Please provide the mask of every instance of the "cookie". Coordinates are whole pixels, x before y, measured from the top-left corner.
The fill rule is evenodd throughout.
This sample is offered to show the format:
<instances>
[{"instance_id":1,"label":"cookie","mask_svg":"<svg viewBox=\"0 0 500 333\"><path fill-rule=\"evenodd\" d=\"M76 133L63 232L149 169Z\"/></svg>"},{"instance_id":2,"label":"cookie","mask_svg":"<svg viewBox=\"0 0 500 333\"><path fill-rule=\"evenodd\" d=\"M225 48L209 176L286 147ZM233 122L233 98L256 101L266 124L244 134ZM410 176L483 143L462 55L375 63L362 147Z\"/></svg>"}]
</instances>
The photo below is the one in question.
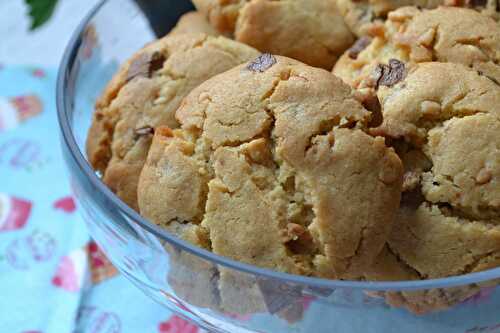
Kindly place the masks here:
<instances>
[{"instance_id":1,"label":"cookie","mask_svg":"<svg viewBox=\"0 0 500 333\"><path fill-rule=\"evenodd\" d=\"M365 36L358 40L339 60L335 66L333 73L355 88L363 88L374 85L372 74L378 65L388 64L390 59L396 59L403 62L425 62L434 61L459 63L477 70L494 80L500 83L500 25L492 19L470 9L450 7L441 7L430 10L420 10L415 7L405 7L389 13L385 25L380 27L375 36ZM455 19L460 16L460 20Z\"/></svg>"},{"instance_id":2,"label":"cookie","mask_svg":"<svg viewBox=\"0 0 500 333\"><path fill-rule=\"evenodd\" d=\"M340 55L354 42L354 38L340 14L334 1L316 0L275 1L267 0L232 0L228 1L212 0L195 0L194 3L200 12L205 13L208 19L214 27L223 33L233 34L236 40L252 46L262 51L294 58L310 65L330 70Z\"/></svg>"},{"instance_id":3,"label":"cookie","mask_svg":"<svg viewBox=\"0 0 500 333\"><path fill-rule=\"evenodd\" d=\"M403 191L402 203L386 247L375 260L371 268L365 272L365 279L377 281L401 281L440 278L480 271L500 266L500 194L498 185L500 165L499 145L500 115L498 108L500 101L500 87L491 79L474 70L458 64L446 63L424 63L409 65L394 60L388 64L380 67L373 74L376 84L373 88L376 94L374 98L383 117L379 126L370 130L373 134L385 136L396 149L404 164ZM375 296L383 296L389 305L406 308L419 314L446 309L463 301L499 281L486 284L475 284L445 289L375 293Z\"/></svg>"},{"instance_id":4,"label":"cookie","mask_svg":"<svg viewBox=\"0 0 500 333\"><path fill-rule=\"evenodd\" d=\"M89 131L87 141L87 156L93 167L103 175L103 181L128 205L137 210L137 182L149 149L154 130L158 126L164 125L174 128L179 125L173 114L183 99L193 88L214 75L225 71L256 56L257 51L247 46L223 37L212 37L202 33L167 36L146 46L121 67L97 102L93 122Z\"/></svg>"},{"instance_id":5,"label":"cookie","mask_svg":"<svg viewBox=\"0 0 500 333\"><path fill-rule=\"evenodd\" d=\"M401 64L403 73L399 80L380 79L378 83L391 82L390 86L379 84L376 91L383 119L382 124L370 130L373 134L385 136L389 140L403 160L405 170L402 203L388 241L388 247L393 259L377 259L386 265L374 266L367 279L408 279L402 272L411 273L414 279L442 278L480 271L500 266L500 135L500 86L493 80L472 69L459 64L431 62L417 64L408 68ZM406 298L406 306L417 312L424 312L440 309L457 303L479 291L479 286L466 286L455 290L436 292L434 296L422 297L422 292L396 296L396 304Z\"/></svg>"},{"instance_id":6,"label":"cookie","mask_svg":"<svg viewBox=\"0 0 500 333\"><path fill-rule=\"evenodd\" d=\"M169 33L170 36L178 34L191 33L204 33L211 36L217 36L221 34L213 28L206 18L204 14L196 11L192 11L187 13L180 17L176 25Z\"/></svg>"},{"instance_id":7,"label":"cookie","mask_svg":"<svg viewBox=\"0 0 500 333\"><path fill-rule=\"evenodd\" d=\"M488 282L476 283L456 287L427 289L422 290L379 292L367 292L367 295L378 298L384 298L387 304L394 307L404 308L416 314L420 315L448 309L469 299L484 289L497 285L500 281L486 281ZM365 278L370 281L404 281L417 280L421 279L420 274L395 255L387 245L375 260L371 268L365 272Z\"/></svg>"},{"instance_id":8,"label":"cookie","mask_svg":"<svg viewBox=\"0 0 500 333\"><path fill-rule=\"evenodd\" d=\"M350 88L328 72L287 58L264 54L253 61L210 79L191 92L175 114L182 126L179 130L157 129L148 158L140 177L138 193L140 213L157 225L168 225L173 222L197 225L206 230L214 253L247 263L290 273L336 278L358 278L381 250L391 229L394 215L399 205L403 169L400 160L392 149L386 147L383 138L364 133L372 116L354 97Z\"/></svg>"},{"instance_id":9,"label":"cookie","mask_svg":"<svg viewBox=\"0 0 500 333\"><path fill-rule=\"evenodd\" d=\"M444 0L444 5L451 6L456 6L463 7L472 8L484 15L489 16L498 21L500 20L500 3L496 0Z\"/></svg>"},{"instance_id":10,"label":"cookie","mask_svg":"<svg viewBox=\"0 0 500 333\"><path fill-rule=\"evenodd\" d=\"M340 11L351 31L359 37L369 34L376 25L381 23L386 19L389 12L405 6L412 6L430 9L435 8L443 4L444 0L338 0L337 3Z\"/></svg>"},{"instance_id":11,"label":"cookie","mask_svg":"<svg viewBox=\"0 0 500 333\"><path fill-rule=\"evenodd\" d=\"M382 24L387 17L388 13L402 7L408 6L412 6L425 9L433 9L443 5L470 8L475 10L483 14L491 17L498 21L500 13L496 0L471 1L453 0L338 0L338 5L339 9L351 31L359 37L372 33L374 29L376 30L378 25Z\"/></svg>"}]
</instances>

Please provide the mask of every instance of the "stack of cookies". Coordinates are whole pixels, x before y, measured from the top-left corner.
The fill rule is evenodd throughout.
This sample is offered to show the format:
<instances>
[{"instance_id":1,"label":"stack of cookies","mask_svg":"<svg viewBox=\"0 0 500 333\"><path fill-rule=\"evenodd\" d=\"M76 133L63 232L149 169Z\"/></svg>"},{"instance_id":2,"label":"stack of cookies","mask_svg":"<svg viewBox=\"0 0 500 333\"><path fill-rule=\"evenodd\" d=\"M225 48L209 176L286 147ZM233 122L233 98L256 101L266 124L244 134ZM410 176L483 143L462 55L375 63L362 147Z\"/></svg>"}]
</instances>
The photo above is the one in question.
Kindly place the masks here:
<instances>
[{"instance_id":1,"label":"stack of cookies","mask_svg":"<svg viewBox=\"0 0 500 333\"><path fill-rule=\"evenodd\" d=\"M422 280L460 275L500 266L500 69L500 7L495 1L345 0L193 0L198 11L184 15L170 34L142 48L121 67L98 101L87 141L88 159L106 184L124 201L150 221L189 242L223 256L247 263L288 273L332 279L380 281ZM448 307L477 293L481 286L471 286L447 293L389 293L384 295L390 303L420 313Z\"/></svg>"}]
</instances>

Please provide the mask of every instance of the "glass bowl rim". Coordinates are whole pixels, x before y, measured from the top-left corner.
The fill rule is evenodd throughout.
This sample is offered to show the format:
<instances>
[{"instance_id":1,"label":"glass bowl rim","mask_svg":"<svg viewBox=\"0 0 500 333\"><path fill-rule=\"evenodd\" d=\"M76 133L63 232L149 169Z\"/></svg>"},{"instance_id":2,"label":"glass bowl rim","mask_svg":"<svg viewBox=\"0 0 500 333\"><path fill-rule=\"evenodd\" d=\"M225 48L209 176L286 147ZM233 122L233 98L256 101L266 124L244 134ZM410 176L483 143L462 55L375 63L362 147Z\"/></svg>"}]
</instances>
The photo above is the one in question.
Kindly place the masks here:
<instances>
[{"instance_id":1,"label":"glass bowl rim","mask_svg":"<svg viewBox=\"0 0 500 333\"><path fill-rule=\"evenodd\" d=\"M345 288L361 290L382 291L403 291L445 288L477 283L500 278L500 267L484 271L444 278L410 281L355 281L327 279L295 275L276 271L236 261L216 254L193 245L176 237L145 219L119 199L101 180L94 171L79 148L71 128L71 120L68 113L70 105L67 101L67 80L76 60L81 42L81 36L87 26L108 0L100 0L89 12L79 24L66 47L59 67L56 90L56 101L58 120L62 136L62 144L67 146L70 155L80 170L90 181L93 187L101 191L112 204L125 216L162 240L205 260L238 271L261 277L274 279L293 284L304 285L320 288L330 289Z\"/></svg>"}]
</instances>

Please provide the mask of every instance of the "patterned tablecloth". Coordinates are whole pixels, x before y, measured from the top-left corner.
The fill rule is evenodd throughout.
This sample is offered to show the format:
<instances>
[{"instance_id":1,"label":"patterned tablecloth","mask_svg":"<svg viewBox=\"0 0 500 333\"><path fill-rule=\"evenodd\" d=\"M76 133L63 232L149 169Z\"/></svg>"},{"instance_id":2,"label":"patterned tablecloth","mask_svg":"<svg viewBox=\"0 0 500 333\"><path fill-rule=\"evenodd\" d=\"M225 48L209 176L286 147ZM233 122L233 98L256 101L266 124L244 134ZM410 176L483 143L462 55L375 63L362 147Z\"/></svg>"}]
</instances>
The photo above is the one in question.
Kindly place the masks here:
<instances>
[{"instance_id":1,"label":"patterned tablecloth","mask_svg":"<svg viewBox=\"0 0 500 333\"><path fill-rule=\"evenodd\" d=\"M60 150L55 105L55 69L24 66L12 66L0 65L0 310L0 332L37 332L44 333L75 332L110 333L129 332L192 333L199 332L197 328L172 315L165 309L148 298L122 277L116 271L89 236L72 199Z\"/></svg>"},{"instance_id":2,"label":"patterned tablecloth","mask_svg":"<svg viewBox=\"0 0 500 333\"><path fill-rule=\"evenodd\" d=\"M60 151L55 104L55 83L58 63L70 36L81 19L98 0L75 1L61 0L50 23L33 33L28 32L29 20L22 0L1 0L0 5L0 107L0 310L0 333L124 333L128 332L183 333L194 333L202 331L171 314L168 310L152 301L116 272L107 259L91 240L71 198L67 175Z\"/></svg>"},{"instance_id":3,"label":"patterned tablecloth","mask_svg":"<svg viewBox=\"0 0 500 333\"><path fill-rule=\"evenodd\" d=\"M201 333L200 329L182 320L148 298L118 273L99 249L90 239L72 198L60 149L55 104L55 85L57 68L64 46L79 20L97 0L80 1L62 0L53 20L34 35L27 32L27 22L21 0L1 0L0 5L0 108L0 310L0 333L137 333ZM500 333L500 323L487 326L471 326L465 333ZM366 332L393 332L390 322L376 321L378 327L370 327ZM418 318L404 316L407 327L418 328ZM493 299L487 291L477 301ZM459 310L458 315L467 317L467 313ZM436 333L443 333L436 322ZM446 320L453 323L452 316Z\"/></svg>"}]
</instances>

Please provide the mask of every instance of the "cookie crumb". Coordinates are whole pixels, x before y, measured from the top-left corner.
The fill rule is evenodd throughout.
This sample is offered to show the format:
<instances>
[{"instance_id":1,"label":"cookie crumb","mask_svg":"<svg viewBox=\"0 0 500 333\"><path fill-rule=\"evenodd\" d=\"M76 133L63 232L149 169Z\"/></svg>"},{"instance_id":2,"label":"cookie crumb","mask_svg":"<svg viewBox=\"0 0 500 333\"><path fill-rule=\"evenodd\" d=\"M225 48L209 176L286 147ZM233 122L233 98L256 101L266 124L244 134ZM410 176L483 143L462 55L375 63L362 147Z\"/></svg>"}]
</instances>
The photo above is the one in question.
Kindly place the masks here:
<instances>
[{"instance_id":1,"label":"cookie crumb","mask_svg":"<svg viewBox=\"0 0 500 333\"><path fill-rule=\"evenodd\" d=\"M348 51L348 56L352 59L357 59L358 55L371 43L372 40L373 39L367 36L362 36L364 37L359 38L354 44Z\"/></svg>"},{"instance_id":2,"label":"cookie crumb","mask_svg":"<svg viewBox=\"0 0 500 333\"><path fill-rule=\"evenodd\" d=\"M159 52L143 54L132 62L128 70L127 77L126 81L129 81L136 77L142 77L151 78L154 72L162 68L165 61L165 57Z\"/></svg>"},{"instance_id":3,"label":"cookie crumb","mask_svg":"<svg viewBox=\"0 0 500 333\"><path fill-rule=\"evenodd\" d=\"M254 72L264 72L275 64L276 64L277 60L276 59L273 55L268 53L264 53L251 62L247 65L247 69Z\"/></svg>"}]
</instances>

